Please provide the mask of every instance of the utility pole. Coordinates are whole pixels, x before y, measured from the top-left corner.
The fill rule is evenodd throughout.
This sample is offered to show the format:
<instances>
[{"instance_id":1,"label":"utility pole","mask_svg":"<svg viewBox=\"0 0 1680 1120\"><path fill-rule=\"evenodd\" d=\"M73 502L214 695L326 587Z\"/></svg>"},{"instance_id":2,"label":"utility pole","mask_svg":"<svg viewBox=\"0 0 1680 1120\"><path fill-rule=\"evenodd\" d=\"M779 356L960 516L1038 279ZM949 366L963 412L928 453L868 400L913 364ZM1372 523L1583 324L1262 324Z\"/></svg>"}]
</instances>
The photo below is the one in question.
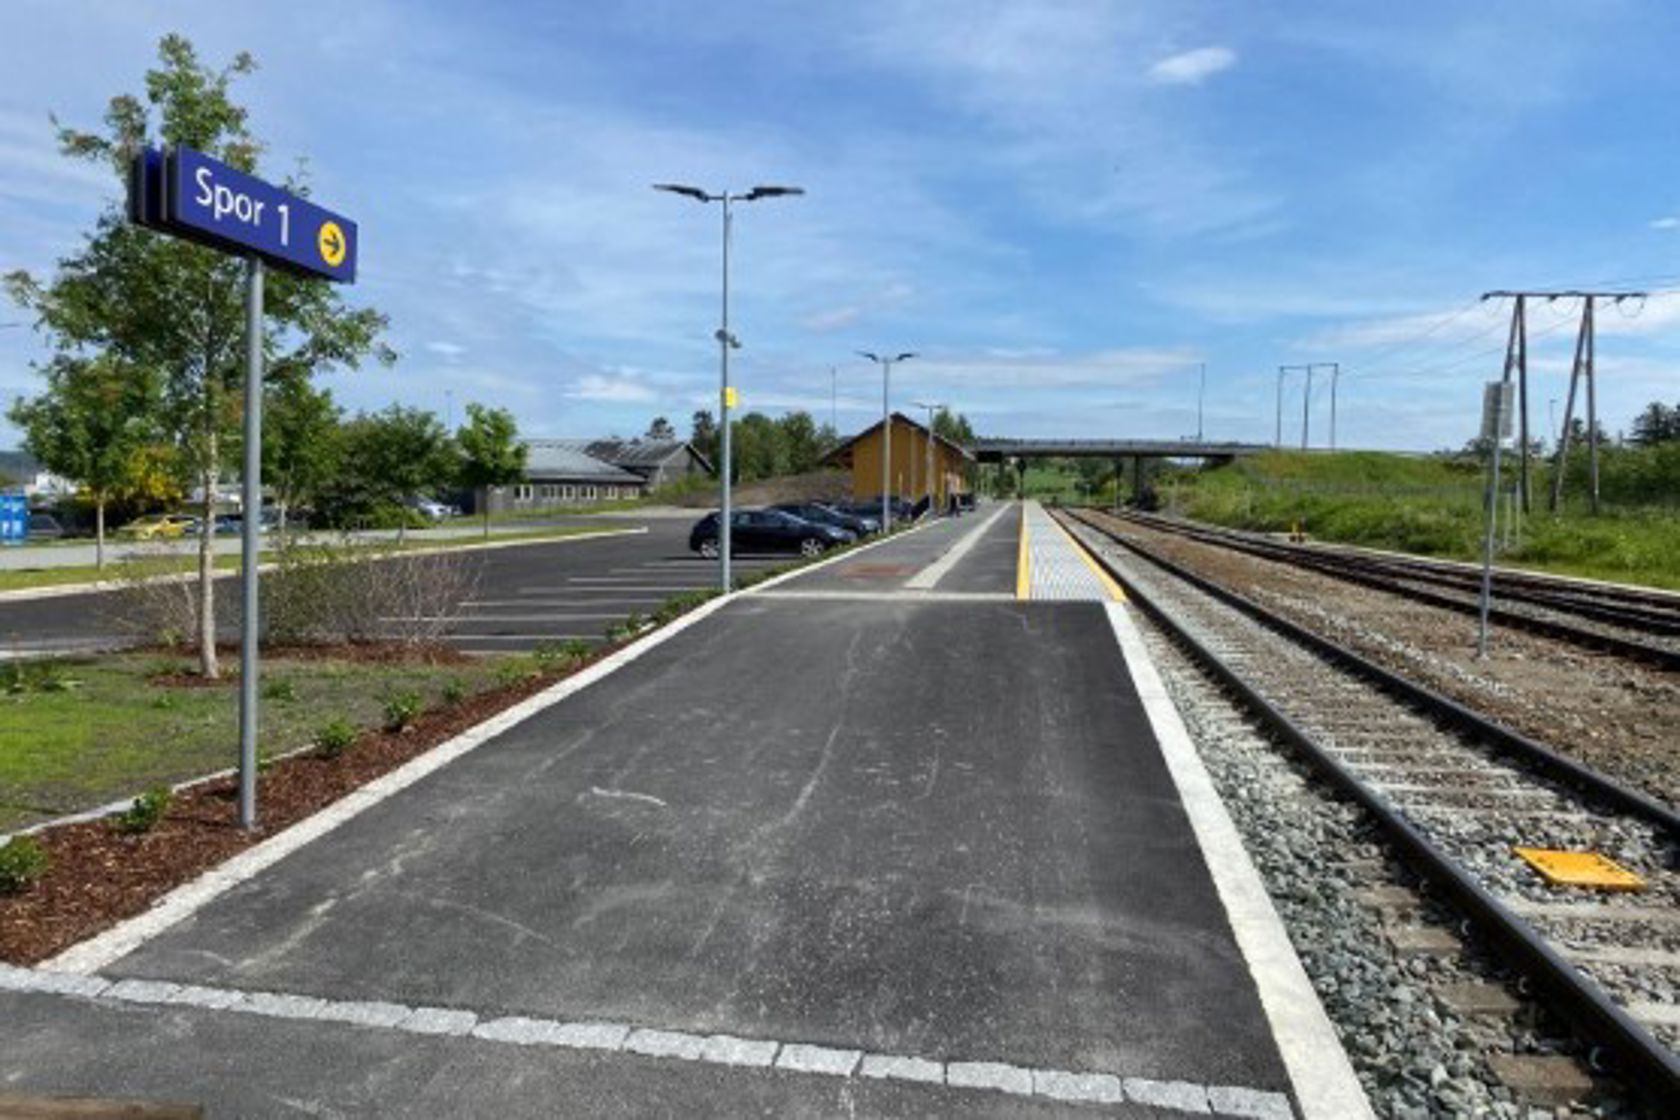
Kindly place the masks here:
<instances>
[{"instance_id":1,"label":"utility pole","mask_svg":"<svg viewBox=\"0 0 1680 1120\"><path fill-rule=\"evenodd\" d=\"M942 402L913 401L913 406L927 409L928 417L927 430L925 434L928 508L930 518L935 512L934 453L934 425L936 411L948 407Z\"/></svg>"},{"instance_id":2,"label":"utility pole","mask_svg":"<svg viewBox=\"0 0 1680 1120\"><path fill-rule=\"evenodd\" d=\"M1204 442L1204 430L1203 426L1206 372L1206 361L1200 363L1200 370L1198 394L1198 405L1197 414L1198 418L1197 435L1197 443Z\"/></svg>"},{"instance_id":3,"label":"utility pole","mask_svg":"<svg viewBox=\"0 0 1680 1120\"><path fill-rule=\"evenodd\" d=\"M1282 414L1283 386L1286 375L1292 367L1284 365L1278 365L1278 371L1276 402L1276 423L1274 441L1274 447L1281 448L1282 434Z\"/></svg>"},{"instance_id":4,"label":"utility pole","mask_svg":"<svg viewBox=\"0 0 1680 1120\"><path fill-rule=\"evenodd\" d=\"M1334 452L1337 447L1336 429L1337 425L1337 391L1339 380L1340 366L1338 361L1329 363L1332 377L1331 386L1330 448Z\"/></svg>"},{"instance_id":5,"label":"utility pole","mask_svg":"<svg viewBox=\"0 0 1680 1120\"><path fill-rule=\"evenodd\" d=\"M1507 369L1515 367L1517 374L1521 507L1526 514L1530 509L1530 465L1527 357L1526 306L1529 299L1544 299L1551 302L1561 299L1577 298L1583 301L1582 316L1554 472L1550 507L1555 511L1561 496L1562 480L1577 384L1584 376L1587 388L1590 495L1592 513L1597 514L1599 507L1597 478L1598 448L1596 421L1596 400L1594 307L1597 300L1610 299L1619 304L1625 300L1646 298L1648 293L1641 291L1588 291L1571 289L1556 291L1495 290L1482 294L1481 300L1511 298L1514 304L1511 336L1507 349Z\"/></svg>"},{"instance_id":6,"label":"utility pole","mask_svg":"<svg viewBox=\"0 0 1680 1120\"><path fill-rule=\"evenodd\" d=\"M1305 372L1306 382L1303 397L1303 420L1301 446L1303 451L1308 450L1312 377L1316 369L1330 369L1339 375L1339 363L1330 362L1278 365L1277 402L1277 415L1274 445L1281 448L1282 438L1282 415L1283 385L1286 374L1293 372ZM1332 419L1332 432L1334 429L1334 419ZM1332 448L1335 441L1332 436Z\"/></svg>"},{"instance_id":7,"label":"utility pole","mask_svg":"<svg viewBox=\"0 0 1680 1120\"><path fill-rule=\"evenodd\" d=\"M1309 448L1310 420L1310 407L1314 367L1311 363L1305 367L1306 379L1303 395L1303 422L1301 438L1301 449L1304 453Z\"/></svg>"}]
</instances>

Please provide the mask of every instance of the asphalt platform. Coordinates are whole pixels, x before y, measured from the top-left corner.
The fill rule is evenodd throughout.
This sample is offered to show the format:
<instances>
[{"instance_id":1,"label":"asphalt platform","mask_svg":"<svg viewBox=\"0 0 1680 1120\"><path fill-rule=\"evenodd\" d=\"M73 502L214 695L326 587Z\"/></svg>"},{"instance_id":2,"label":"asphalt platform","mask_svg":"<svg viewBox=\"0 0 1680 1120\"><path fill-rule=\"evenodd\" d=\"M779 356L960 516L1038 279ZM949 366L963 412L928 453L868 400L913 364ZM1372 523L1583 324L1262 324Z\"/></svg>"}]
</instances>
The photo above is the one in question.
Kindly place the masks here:
<instances>
[{"instance_id":1,"label":"asphalt platform","mask_svg":"<svg viewBox=\"0 0 1680 1120\"><path fill-rule=\"evenodd\" d=\"M1104 599L1039 601L1021 581L1020 507L994 507L890 540L737 600L231 888L98 971L77 996L0 990L0 1089L196 1101L216 1115L1065 1115L1297 1115L1297 1102L1256 985L1118 645Z\"/></svg>"}]
</instances>

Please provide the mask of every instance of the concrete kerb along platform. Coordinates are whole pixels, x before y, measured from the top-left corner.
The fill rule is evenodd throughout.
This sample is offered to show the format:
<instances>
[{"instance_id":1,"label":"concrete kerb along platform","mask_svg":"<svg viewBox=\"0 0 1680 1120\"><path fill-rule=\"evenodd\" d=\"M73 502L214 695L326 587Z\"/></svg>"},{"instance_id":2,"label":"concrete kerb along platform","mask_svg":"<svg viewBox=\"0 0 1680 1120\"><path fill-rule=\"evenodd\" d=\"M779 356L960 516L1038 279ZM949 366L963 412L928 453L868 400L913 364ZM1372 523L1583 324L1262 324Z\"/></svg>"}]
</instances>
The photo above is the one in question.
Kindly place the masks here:
<instances>
[{"instance_id":1,"label":"concrete kerb along platform","mask_svg":"<svg viewBox=\"0 0 1680 1120\"><path fill-rule=\"evenodd\" d=\"M1325 1042L1292 1040L1301 993L1277 997L1273 952L1216 872L1236 857L1211 851L1141 685L1134 686L1102 602L1015 602L1016 516L936 524L715 604L529 717L485 730L495 749L466 748L331 826L350 829L335 845L297 844L136 936L74 950L54 964L82 974L0 969L0 1077L37 1091L68 1083L112 1092L140 1087L231 1032L253 1050L325 1047L366 1061L330 1061L304 1075L326 1107L365 1100L377 1081L389 1112L438 1106L430 1076L397 1085L375 1075L380 1055L421 1046L441 1069L483 1064L465 1080L513 1113L535 1111L510 1093L528 1077L604 1104L722 1113L852 1109L881 1114L1049 1110L1080 1102L1135 1116L1182 1112L1265 1117L1334 1115L1291 1057ZM79 1040L109 1039L122 1008L157 1025L105 1067L73 1054ZM276 1077L256 1069L221 1097L224 1108ZM935 579L921 575L961 544L965 552Z\"/></svg>"}]
</instances>

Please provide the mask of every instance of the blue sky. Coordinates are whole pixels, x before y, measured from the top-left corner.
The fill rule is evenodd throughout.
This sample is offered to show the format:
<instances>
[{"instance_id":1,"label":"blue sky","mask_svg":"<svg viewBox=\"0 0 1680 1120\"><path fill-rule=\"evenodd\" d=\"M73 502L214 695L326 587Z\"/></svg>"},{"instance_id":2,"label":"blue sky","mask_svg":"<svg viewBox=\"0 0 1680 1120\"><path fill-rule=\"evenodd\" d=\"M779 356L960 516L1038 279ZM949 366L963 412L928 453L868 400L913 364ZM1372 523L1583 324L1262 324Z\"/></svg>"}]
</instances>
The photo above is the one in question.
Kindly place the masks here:
<instances>
[{"instance_id":1,"label":"blue sky","mask_svg":"<svg viewBox=\"0 0 1680 1120\"><path fill-rule=\"evenodd\" d=\"M821 3L293 2L284 5L12 0L0 57L0 269L50 270L115 192L100 170L57 157L46 113L92 126L110 94L137 89L163 32L181 30L216 64L249 48L262 68L239 88L276 175L306 156L319 201L361 221L361 277L348 296L390 313L398 366L330 376L335 395L354 408L400 401L444 411L473 399L511 408L529 435L638 434L657 413L679 423L715 400L719 211L648 189L657 180L740 190L759 182L800 184L808 195L739 207L732 267L736 378L745 407L829 416L836 369L838 426L851 431L879 413L880 377L854 350L919 350L895 375L894 402L947 401L993 435L1175 437L1195 433L1198 363L1207 363L1205 430L1210 438L1272 439L1277 364L1340 361L1339 444L1418 449L1460 444L1474 433L1481 382L1498 374L1507 308L1475 303L1483 289L1601 284L1680 288L1680 153L1672 108L1680 99L1680 8L1657 0L1484 3L892 0ZM1663 295L1600 313L1601 410L1614 431L1649 399L1680 400L1680 296ZM1576 303L1531 312L1537 424L1564 394ZM0 329L0 396L32 391L39 339ZM1285 442L1299 440L1301 378L1287 383ZM1321 377L1312 406L1314 444L1328 436L1329 400Z\"/></svg>"}]
</instances>

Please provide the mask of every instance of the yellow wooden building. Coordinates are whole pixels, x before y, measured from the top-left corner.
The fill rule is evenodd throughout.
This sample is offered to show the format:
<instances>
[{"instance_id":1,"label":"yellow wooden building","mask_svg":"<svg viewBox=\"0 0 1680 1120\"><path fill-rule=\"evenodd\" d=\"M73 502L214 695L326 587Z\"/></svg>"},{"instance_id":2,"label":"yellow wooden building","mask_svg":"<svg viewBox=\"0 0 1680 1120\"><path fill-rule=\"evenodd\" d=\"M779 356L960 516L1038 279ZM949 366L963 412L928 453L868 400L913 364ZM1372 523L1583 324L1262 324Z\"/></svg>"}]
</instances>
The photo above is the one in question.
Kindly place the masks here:
<instances>
[{"instance_id":1,"label":"yellow wooden building","mask_svg":"<svg viewBox=\"0 0 1680 1120\"><path fill-rule=\"evenodd\" d=\"M890 440L883 440L883 425L880 421L839 445L827 458L828 463L851 472L853 499L864 500L881 496L883 477L882 453L890 446L890 491L897 497L916 503L931 495L937 509L947 505L951 496L969 492L969 474L975 458L966 448L929 431L927 427L896 411L891 417Z\"/></svg>"}]
</instances>

